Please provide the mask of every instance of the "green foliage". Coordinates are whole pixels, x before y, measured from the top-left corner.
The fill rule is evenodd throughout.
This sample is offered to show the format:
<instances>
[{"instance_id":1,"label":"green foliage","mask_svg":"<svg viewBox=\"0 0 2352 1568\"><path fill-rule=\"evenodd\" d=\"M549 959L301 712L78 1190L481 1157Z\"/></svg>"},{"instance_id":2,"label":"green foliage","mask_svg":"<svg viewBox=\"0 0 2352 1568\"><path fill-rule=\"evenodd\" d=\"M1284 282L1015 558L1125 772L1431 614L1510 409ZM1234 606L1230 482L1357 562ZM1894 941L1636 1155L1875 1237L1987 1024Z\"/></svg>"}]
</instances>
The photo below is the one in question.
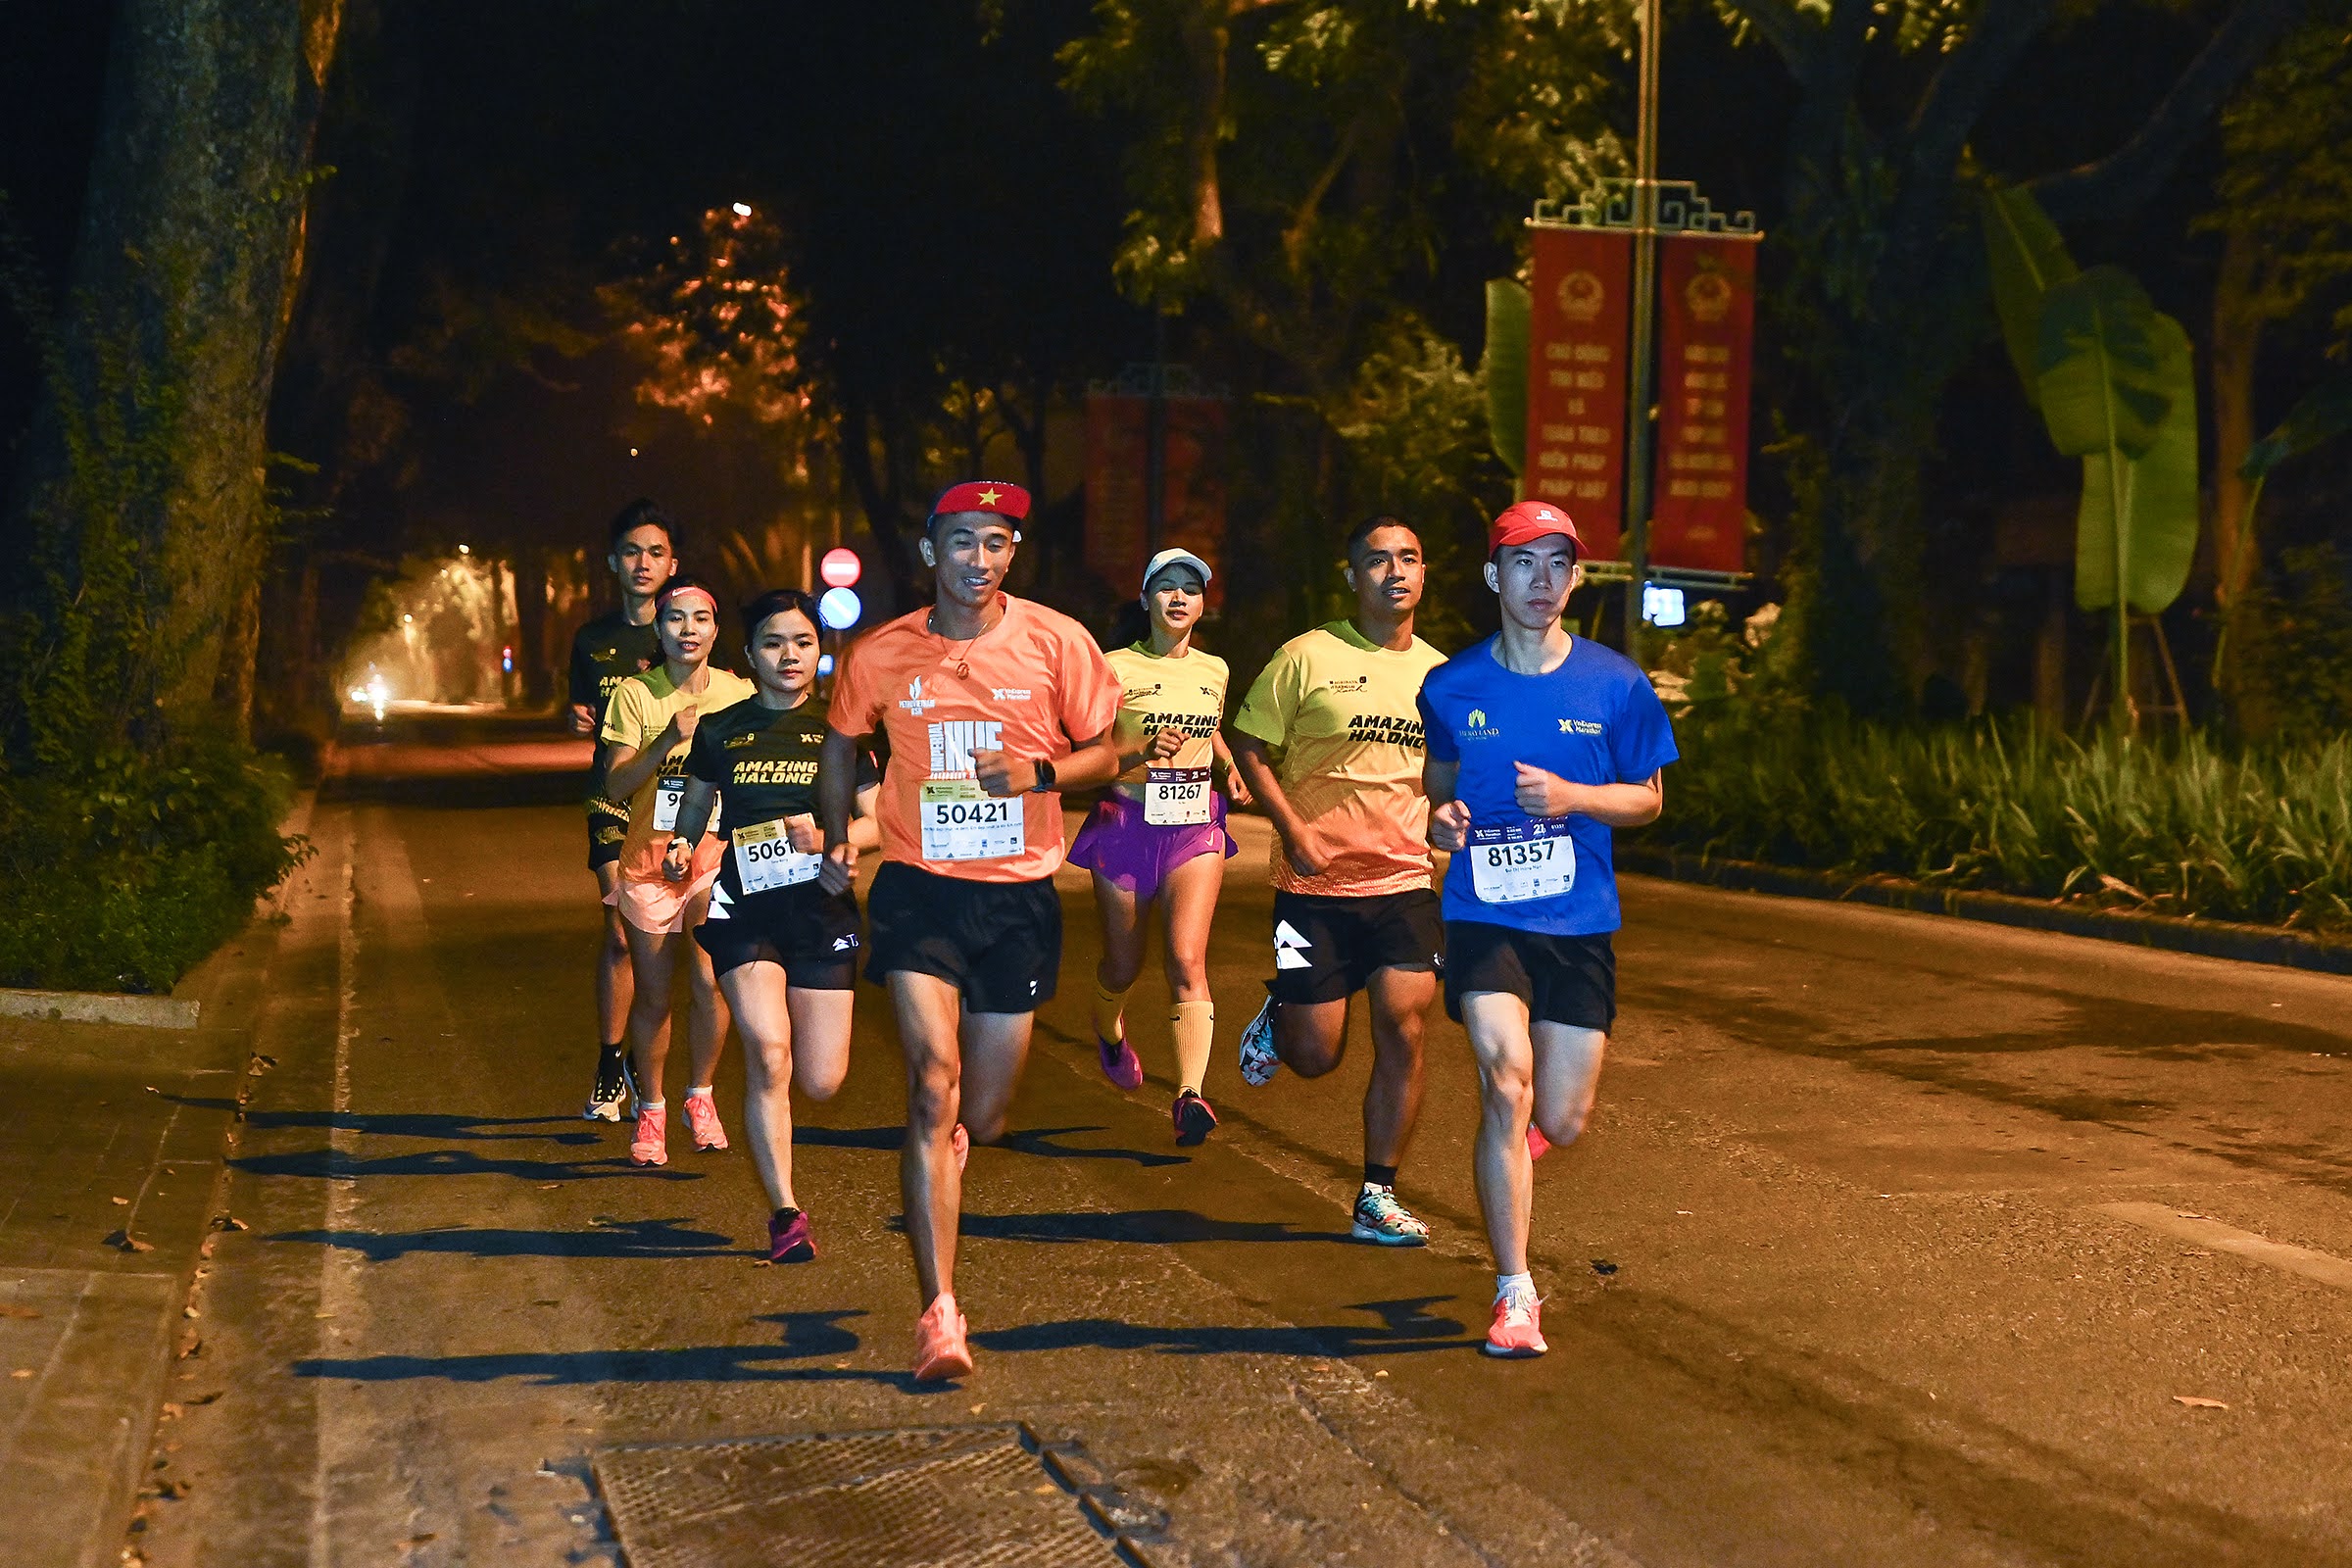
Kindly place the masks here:
<instances>
[{"instance_id":1,"label":"green foliage","mask_svg":"<svg viewBox=\"0 0 2352 1568\"><path fill-rule=\"evenodd\" d=\"M2338 369L2320 383L2295 406L2278 426L2250 449L2240 468L2244 477L2264 481L2278 466L2352 429L2352 369Z\"/></svg>"},{"instance_id":2,"label":"green foliage","mask_svg":"<svg viewBox=\"0 0 2352 1568\"><path fill-rule=\"evenodd\" d=\"M2080 273L2057 229L2029 191L2013 186L1992 186L1983 193L1981 204L1993 295L2006 348L2030 404L2040 407L2036 368L2042 305L2048 289L2076 278Z\"/></svg>"},{"instance_id":3,"label":"green foliage","mask_svg":"<svg viewBox=\"0 0 2352 1568\"><path fill-rule=\"evenodd\" d=\"M2296 738L2352 732L2352 594L2346 586L2346 560L2336 548L2320 545L2285 550L2271 581L2257 579L2250 587L2240 631L2235 707L2239 729L2256 738Z\"/></svg>"},{"instance_id":4,"label":"green foliage","mask_svg":"<svg viewBox=\"0 0 2352 1568\"><path fill-rule=\"evenodd\" d=\"M1714 856L1865 875L1885 873L1934 885L2325 931L2352 931L2352 740L2341 735L2276 750L2231 753L2194 732L2169 747L2103 734L2086 743L2023 724L1925 730L1871 725L1832 712L1798 718L1746 704L1725 704L1678 725L1685 760L1670 771L1667 811L1646 839Z\"/></svg>"},{"instance_id":5,"label":"green foliage","mask_svg":"<svg viewBox=\"0 0 2352 1568\"><path fill-rule=\"evenodd\" d=\"M1532 307L1528 286L1515 279L1490 279L1486 293L1486 332L1479 372L1484 382L1491 443L1497 458L1514 476L1524 473L1528 400L1527 371Z\"/></svg>"},{"instance_id":6,"label":"green foliage","mask_svg":"<svg viewBox=\"0 0 2352 1568\"><path fill-rule=\"evenodd\" d=\"M179 471L187 399L179 384L147 368L172 358L132 353L130 326L93 333L90 374L79 385L65 368L46 310L22 270L0 279L43 349L50 406L68 461L63 480L34 496L30 512L30 577L23 598L0 614L0 984L148 991L165 989L250 917L255 902L310 851L276 832L291 790L286 775L235 736L228 715L174 730L160 700L187 652L158 630L169 584L156 502Z\"/></svg>"},{"instance_id":7,"label":"green foliage","mask_svg":"<svg viewBox=\"0 0 2352 1568\"><path fill-rule=\"evenodd\" d=\"M1445 596L1479 582L1477 543L1487 518L1509 503L1512 481L1484 440L1489 410L1482 379L1468 370L1452 344L1416 318L1406 317L1393 324L1382 342L1363 362L1333 423L1348 458L1359 513L1389 512L1412 523L1422 539L1432 590L1418 617L1420 635L1449 652L1474 640L1468 601Z\"/></svg>"}]
</instances>

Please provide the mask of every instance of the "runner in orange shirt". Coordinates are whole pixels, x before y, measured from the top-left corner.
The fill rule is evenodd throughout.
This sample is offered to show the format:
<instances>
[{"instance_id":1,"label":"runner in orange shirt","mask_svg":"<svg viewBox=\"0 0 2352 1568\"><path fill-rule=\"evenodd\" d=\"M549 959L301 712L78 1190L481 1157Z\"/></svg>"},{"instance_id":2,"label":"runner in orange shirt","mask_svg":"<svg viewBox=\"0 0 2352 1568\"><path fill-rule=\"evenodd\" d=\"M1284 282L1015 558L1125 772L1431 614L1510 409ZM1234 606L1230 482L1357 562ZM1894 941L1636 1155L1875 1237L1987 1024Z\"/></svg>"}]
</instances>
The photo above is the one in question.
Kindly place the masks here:
<instances>
[{"instance_id":1,"label":"runner in orange shirt","mask_svg":"<svg viewBox=\"0 0 2352 1568\"><path fill-rule=\"evenodd\" d=\"M922 1300L913 1372L921 1380L965 1376L973 1365L953 1287L964 1150L1001 1137L1028 1050L1035 1006L1053 996L1061 952L1061 910L1052 877L1064 857L1060 792L1107 785L1143 756L1121 757L1111 734L1122 687L1093 638L1069 616L1003 592L1030 497L1015 484L978 480L950 487L935 503L920 549L936 579L936 604L882 625L853 646L835 688L819 770L818 800L827 846L823 885L838 892L851 886L858 854L848 838L859 742L879 728L889 742L877 811L884 862L868 890L868 976L890 989L910 1086L901 1178L906 1227ZM1151 755L1172 756L1183 738L1171 728L1152 737Z\"/></svg>"}]
</instances>

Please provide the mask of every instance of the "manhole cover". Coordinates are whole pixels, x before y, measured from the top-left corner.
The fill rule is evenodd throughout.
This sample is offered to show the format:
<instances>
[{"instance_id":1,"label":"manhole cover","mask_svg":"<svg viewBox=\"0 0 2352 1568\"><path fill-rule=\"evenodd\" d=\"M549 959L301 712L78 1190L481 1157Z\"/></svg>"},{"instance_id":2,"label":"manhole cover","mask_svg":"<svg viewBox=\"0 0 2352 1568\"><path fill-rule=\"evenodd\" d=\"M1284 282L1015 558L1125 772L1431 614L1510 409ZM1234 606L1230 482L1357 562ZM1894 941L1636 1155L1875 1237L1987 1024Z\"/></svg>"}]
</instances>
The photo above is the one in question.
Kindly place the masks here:
<instances>
[{"instance_id":1,"label":"manhole cover","mask_svg":"<svg viewBox=\"0 0 2352 1568\"><path fill-rule=\"evenodd\" d=\"M726 1568L768 1564L800 1568L923 1568L927 1565L1018 1565L1022 1568L1103 1568L1142 1561L1130 1547L1099 1534L1075 1496L1050 1476L1035 1438L1018 1424L620 1446L597 1451L593 1466L630 1568Z\"/></svg>"}]
</instances>

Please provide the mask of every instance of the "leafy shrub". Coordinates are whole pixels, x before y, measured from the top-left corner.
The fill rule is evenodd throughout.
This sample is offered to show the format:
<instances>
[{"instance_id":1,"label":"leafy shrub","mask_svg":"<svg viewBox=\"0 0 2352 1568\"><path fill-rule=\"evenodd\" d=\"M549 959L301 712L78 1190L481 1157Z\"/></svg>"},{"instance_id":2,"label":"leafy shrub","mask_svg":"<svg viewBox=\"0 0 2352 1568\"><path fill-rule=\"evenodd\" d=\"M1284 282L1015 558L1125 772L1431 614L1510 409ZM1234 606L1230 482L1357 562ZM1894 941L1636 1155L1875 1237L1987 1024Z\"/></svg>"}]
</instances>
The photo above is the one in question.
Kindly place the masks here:
<instances>
[{"instance_id":1,"label":"leafy shrub","mask_svg":"<svg viewBox=\"0 0 2352 1568\"><path fill-rule=\"evenodd\" d=\"M1646 841L1730 858L2055 899L2068 898L2166 913L2330 931L2352 931L2352 739L2339 735L2298 746L2231 751L2196 733L2173 741L2122 741L2107 733L2085 743L2024 723L1927 730L1869 725L1840 715L1728 703L1690 709L1678 728L1686 760L1669 771L1668 808Z\"/></svg>"},{"instance_id":2,"label":"leafy shrub","mask_svg":"<svg viewBox=\"0 0 2352 1568\"><path fill-rule=\"evenodd\" d=\"M2352 591L2347 590L2345 558L2334 548L2325 544L2286 549L2269 581L2256 581L2231 625L2240 642L2233 695L2237 726L2249 736L2261 738L2314 736L2352 729Z\"/></svg>"}]
</instances>

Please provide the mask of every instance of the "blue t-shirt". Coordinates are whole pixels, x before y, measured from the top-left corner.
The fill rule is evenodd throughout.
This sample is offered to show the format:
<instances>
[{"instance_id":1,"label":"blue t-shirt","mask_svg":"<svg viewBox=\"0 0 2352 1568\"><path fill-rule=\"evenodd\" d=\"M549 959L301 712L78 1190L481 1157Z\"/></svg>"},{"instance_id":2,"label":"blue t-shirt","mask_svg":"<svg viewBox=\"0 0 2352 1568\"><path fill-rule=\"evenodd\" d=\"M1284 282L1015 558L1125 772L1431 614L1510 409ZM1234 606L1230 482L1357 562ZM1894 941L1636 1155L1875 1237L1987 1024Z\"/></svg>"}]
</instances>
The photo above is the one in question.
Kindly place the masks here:
<instances>
[{"instance_id":1,"label":"blue t-shirt","mask_svg":"<svg viewBox=\"0 0 2352 1568\"><path fill-rule=\"evenodd\" d=\"M1579 636L1557 669L1543 675L1516 674L1500 664L1494 637L1455 656L1426 677L1419 699L1429 758L1459 763L1455 796L1469 808L1472 830L1526 828L1532 820L1516 806L1516 763L1522 761L1580 784L1641 783L1678 757L1668 715L1643 672L1622 655ZM1454 854L1443 886L1443 917L1558 935L1613 933L1622 923L1613 868L1613 829L1581 814L1564 818L1575 858L1573 883L1561 894L1503 903L1485 903L1475 892L1471 853Z\"/></svg>"}]
</instances>

